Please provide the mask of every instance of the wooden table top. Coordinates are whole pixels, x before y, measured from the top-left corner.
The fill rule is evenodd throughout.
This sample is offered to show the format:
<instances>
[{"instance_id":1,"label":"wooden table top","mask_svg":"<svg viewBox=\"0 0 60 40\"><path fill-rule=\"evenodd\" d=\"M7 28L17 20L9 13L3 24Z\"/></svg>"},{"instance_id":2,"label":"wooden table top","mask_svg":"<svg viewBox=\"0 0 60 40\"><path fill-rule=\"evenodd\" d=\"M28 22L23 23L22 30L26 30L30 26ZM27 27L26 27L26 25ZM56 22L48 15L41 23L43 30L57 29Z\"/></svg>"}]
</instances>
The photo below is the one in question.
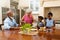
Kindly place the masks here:
<instances>
[{"instance_id":1,"label":"wooden table top","mask_svg":"<svg viewBox=\"0 0 60 40\"><path fill-rule=\"evenodd\" d=\"M0 40L60 40L60 30L56 29L54 32L50 33L44 32L40 32L39 34L35 35L23 35L17 32L20 32L20 30L8 30L0 31Z\"/></svg>"}]
</instances>

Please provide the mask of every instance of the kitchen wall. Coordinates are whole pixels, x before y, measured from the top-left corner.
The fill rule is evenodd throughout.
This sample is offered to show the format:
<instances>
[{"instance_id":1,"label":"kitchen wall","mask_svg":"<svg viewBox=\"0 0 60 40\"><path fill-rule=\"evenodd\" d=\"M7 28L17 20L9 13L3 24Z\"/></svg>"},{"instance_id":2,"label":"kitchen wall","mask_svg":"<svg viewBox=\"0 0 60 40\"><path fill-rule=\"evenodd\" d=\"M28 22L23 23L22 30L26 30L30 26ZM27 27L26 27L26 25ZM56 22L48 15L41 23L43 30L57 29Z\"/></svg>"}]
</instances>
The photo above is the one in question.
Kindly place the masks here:
<instances>
[{"instance_id":1,"label":"kitchen wall","mask_svg":"<svg viewBox=\"0 0 60 40\"><path fill-rule=\"evenodd\" d=\"M10 0L0 0L0 7L6 7L10 8Z\"/></svg>"},{"instance_id":2,"label":"kitchen wall","mask_svg":"<svg viewBox=\"0 0 60 40\"><path fill-rule=\"evenodd\" d=\"M10 0L0 0L0 24L2 24L2 7L10 8Z\"/></svg>"},{"instance_id":3,"label":"kitchen wall","mask_svg":"<svg viewBox=\"0 0 60 40\"><path fill-rule=\"evenodd\" d=\"M53 14L53 19L56 20L60 20L60 7L48 7L50 8L45 8L44 16L47 17L48 12L51 11Z\"/></svg>"},{"instance_id":4,"label":"kitchen wall","mask_svg":"<svg viewBox=\"0 0 60 40\"><path fill-rule=\"evenodd\" d=\"M56 7L54 8L50 8L50 9L54 16L52 17L56 20L60 20L60 7Z\"/></svg>"},{"instance_id":5,"label":"kitchen wall","mask_svg":"<svg viewBox=\"0 0 60 40\"><path fill-rule=\"evenodd\" d=\"M60 1L46 1L45 3L44 1L43 7L59 7L60 5Z\"/></svg>"},{"instance_id":6,"label":"kitchen wall","mask_svg":"<svg viewBox=\"0 0 60 40\"><path fill-rule=\"evenodd\" d=\"M18 7L20 8L24 7L28 7L29 5L29 0L19 0L19 4Z\"/></svg>"},{"instance_id":7,"label":"kitchen wall","mask_svg":"<svg viewBox=\"0 0 60 40\"><path fill-rule=\"evenodd\" d=\"M0 24L2 24L2 11L0 6Z\"/></svg>"},{"instance_id":8,"label":"kitchen wall","mask_svg":"<svg viewBox=\"0 0 60 40\"><path fill-rule=\"evenodd\" d=\"M60 1L58 0L42 0L46 2L47 1Z\"/></svg>"}]
</instances>

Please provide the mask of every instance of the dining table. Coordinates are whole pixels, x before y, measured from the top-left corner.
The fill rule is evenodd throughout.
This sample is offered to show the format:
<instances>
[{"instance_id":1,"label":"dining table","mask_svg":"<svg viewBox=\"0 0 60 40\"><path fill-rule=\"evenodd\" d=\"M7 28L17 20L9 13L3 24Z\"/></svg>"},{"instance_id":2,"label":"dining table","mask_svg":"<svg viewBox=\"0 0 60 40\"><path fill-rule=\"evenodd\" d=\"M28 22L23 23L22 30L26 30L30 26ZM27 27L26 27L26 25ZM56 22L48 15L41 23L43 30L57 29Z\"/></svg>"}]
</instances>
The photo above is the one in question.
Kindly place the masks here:
<instances>
[{"instance_id":1,"label":"dining table","mask_svg":"<svg viewBox=\"0 0 60 40\"><path fill-rule=\"evenodd\" d=\"M52 32L40 31L37 33L39 34L33 35L22 34L18 33L22 30L18 29L12 29L10 30L0 30L0 40L60 40L60 29L56 29Z\"/></svg>"}]
</instances>

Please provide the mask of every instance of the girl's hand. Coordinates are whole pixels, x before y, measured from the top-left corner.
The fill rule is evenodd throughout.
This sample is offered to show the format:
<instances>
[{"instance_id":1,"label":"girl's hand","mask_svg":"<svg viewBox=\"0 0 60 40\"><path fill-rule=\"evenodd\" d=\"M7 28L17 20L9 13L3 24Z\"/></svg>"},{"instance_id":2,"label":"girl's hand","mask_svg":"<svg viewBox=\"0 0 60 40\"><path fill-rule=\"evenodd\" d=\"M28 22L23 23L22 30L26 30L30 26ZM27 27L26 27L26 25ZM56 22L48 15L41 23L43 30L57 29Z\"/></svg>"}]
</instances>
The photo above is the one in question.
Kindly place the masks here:
<instances>
[{"instance_id":1,"label":"girl's hand","mask_svg":"<svg viewBox=\"0 0 60 40\"><path fill-rule=\"evenodd\" d=\"M52 27L53 30L55 30L55 27Z\"/></svg>"}]
</instances>

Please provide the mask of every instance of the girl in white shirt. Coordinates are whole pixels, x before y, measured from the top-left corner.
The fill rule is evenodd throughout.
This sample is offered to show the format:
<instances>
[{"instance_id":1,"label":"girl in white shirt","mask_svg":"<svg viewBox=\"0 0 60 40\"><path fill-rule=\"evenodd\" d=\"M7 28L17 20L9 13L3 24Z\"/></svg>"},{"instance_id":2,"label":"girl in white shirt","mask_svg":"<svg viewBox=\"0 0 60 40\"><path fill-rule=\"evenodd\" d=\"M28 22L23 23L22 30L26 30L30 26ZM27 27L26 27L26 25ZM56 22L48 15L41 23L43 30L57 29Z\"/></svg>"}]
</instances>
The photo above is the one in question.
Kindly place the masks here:
<instances>
[{"instance_id":1,"label":"girl in white shirt","mask_svg":"<svg viewBox=\"0 0 60 40\"><path fill-rule=\"evenodd\" d=\"M50 11L48 14L48 17L45 21L46 30L47 29L52 29L53 28L54 30L55 25L55 21L52 19L53 15Z\"/></svg>"}]
</instances>

